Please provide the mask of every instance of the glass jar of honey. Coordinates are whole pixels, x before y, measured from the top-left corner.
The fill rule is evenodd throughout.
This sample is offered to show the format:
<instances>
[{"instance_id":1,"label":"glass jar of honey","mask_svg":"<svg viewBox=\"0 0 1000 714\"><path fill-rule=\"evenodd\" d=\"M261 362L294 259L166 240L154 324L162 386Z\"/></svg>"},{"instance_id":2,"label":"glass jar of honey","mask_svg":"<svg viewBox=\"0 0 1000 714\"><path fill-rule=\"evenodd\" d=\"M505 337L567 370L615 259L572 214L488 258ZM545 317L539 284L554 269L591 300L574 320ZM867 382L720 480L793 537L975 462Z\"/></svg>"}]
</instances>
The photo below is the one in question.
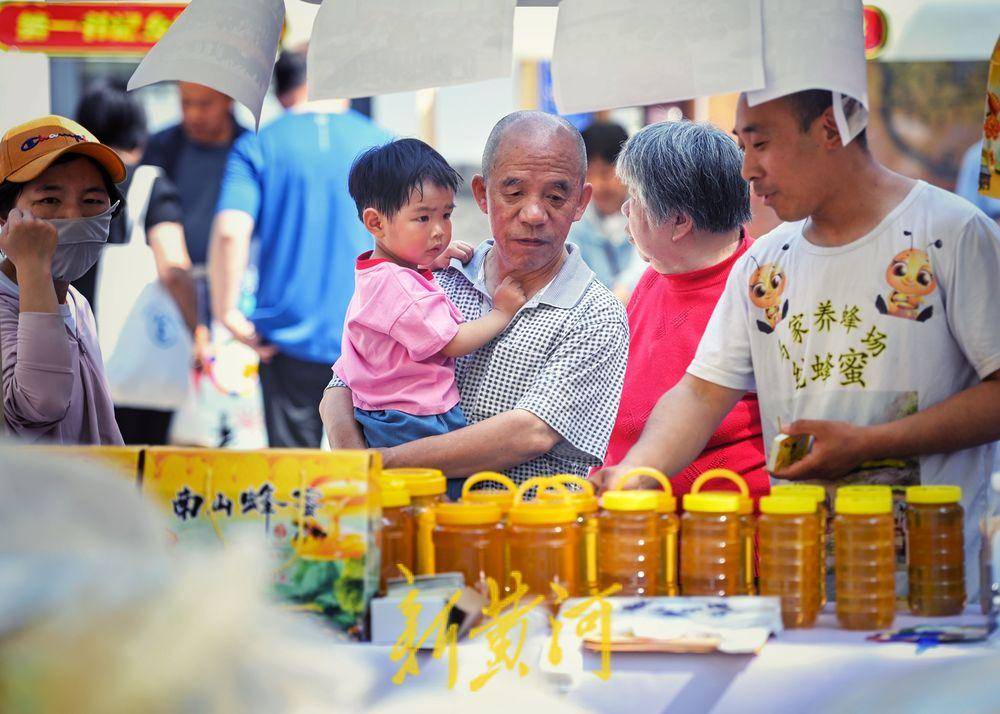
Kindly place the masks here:
<instances>
[{"instance_id":1,"label":"glass jar of honey","mask_svg":"<svg viewBox=\"0 0 1000 714\"><path fill-rule=\"evenodd\" d=\"M960 614L964 608L966 597L964 551L964 511L961 505L962 491L960 487L947 485L911 486L906 491L906 524L909 586L908 599L911 612L919 616L947 616Z\"/></svg>"},{"instance_id":2,"label":"glass jar of honey","mask_svg":"<svg viewBox=\"0 0 1000 714\"><path fill-rule=\"evenodd\" d=\"M467 586L475 588L485 596L489 595L488 581L492 579L498 588L502 588L506 579L504 568L504 530L500 523L501 515L499 507L495 504L485 503L441 503L426 515L421 523L421 537L430 537L433 556L433 573L456 572L462 573Z\"/></svg>"},{"instance_id":3,"label":"glass jar of honey","mask_svg":"<svg viewBox=\"0 0 1000 714\"><path fill-rule=\"evenodd\" d=\"M680 560L680 589L683 596L725 596L741 594L745 578L743 563L745 544L740 522L740 502L737 495L723 492L687 493L683 498L684 513L681 519Z\"/></svg>"},{"instance_id":4,"label":"glass jar of honey","mask_svg":"<svg viewBox=\"0 0 1000 714\"><path fill-rule=\"evenodd\" d=\"M556 595L551 587L554 583L572 595L580 592L580 527L577 522L577 510L567 499L523 501L525 493L532 488L545 488L549 483L547 479L536 477L527 480L519 488L514 504L508 516L507 543L508 559L511 576L516 572L520 574L522 581L534 596L543 595L549 607L554 610ZM563 488L560 484L552 484L556 487Z\"/></svg>"},{"instance_id":5,"label":"glass jar of honey","mask_svg":"<svg viewBox=\"0 0 1000 714\"><path fill-rule=\"evenodd\" d=\"M381 484L381 494L382 514L379 549L380 555L380 592L385 595L387 579L404 576L397 566L401 565L412 572L414 565L414 524L410 508L410 498L403 481L397 479L383 480Z\"/></svg>"},{"instance_id":6,"label":"glass jar of honey","mask_svg":"<svg viewBox=\"0 0 1000 714\"><path fill-rule=\"evenodd\" d=\"M662 491L648 491L655 494L657 498L656 508L660 550L660 570L658 579L659 587L658 594L664 596L678 596L678 574L677 570L678 548L678 536L680 521L677 515L677 500L673 494L671 482L662 472L652 468L640 467L626 472L614 487L619 489L625 486L636 476L649 476L660 484Z\"/></svg>"},{"instance_id":7,"label":"glass jar of honey","mask_svg":"<svg viewBox=\"0 0 1000 714\"><path fill-rule=\"evenodd\" d=\"M617 594L626 595L650 596L658 593L661 552L656 510L657 502L656 492L634 490L630 491L609 491L600 499L603 510L598 517L599 529L598 567L599 579L598 588L602 591L618 583L622 588Z\"/></svg>"},{"instance_id":8,"label":"glass jar of honey","mask_svg":"<svg viewBox=\"0 0 1000 714\"><path fill-rule=\"evenodd\" d=\"M503 474L496 472L479 472L466 479L463 485L461 496L462 502L479 503L491 503L498 506L501 511L502 520L504 523L513 504L517 489L516 484L509 478ZM472 490L472 487L478 484L490 482L500 485L503 489L486 489Z\"/></svg>"},{"instance_id":9,"label":"glass jar of honey","mask_svg":"<svg viewBox=\"0 0 1000 714\"><path fill-rule=\"evenodd\" d=\"M701 493L705 484L715 479L723 479L735 484L739 492L739 502L738 511L740 532L743 544L742 563L743 577L734 594L745 595L753 595L755 591L754 577L755 569L755 550L756 526L753 501L749 495L749 489L744 479L736 473L727 469L712 469L700 475L692 484L691 493L696 494Z\"/></svg>"},{"instance_id":10,"label":"glass jar of honey","mask_svg":"<svg viewBox=\"0 0 1000 714\"><path fill-rule=\"evenodd\" d=\"M580 545L580 573L582 590L573 595L596 594L598 591L598 516L599 502L591 482L571 474L559 474L548 478L563 485L575 486L578 490L568 490L568 499L577 511L577 522L580 527L581 540ZM538 497L544 500L566 497L560 492L544 488L539 490Z\"/></svg>"},{"instance_id":11,"label":"glass jar of honey","mask_svg":"<svg viewBox=\"0 0 1000 714\"><path fill-rule=\"evenodd\" d=\"M411 514L418 527L424 514L440 503L447 502L446 494L447 486L446 480L441 470L420 468L400 468L396 469L385 469L382 473L383 478L403 480L411 500ZM415 559L415 574L433 574L433 551L428 549L425 539L417 538Z\"/></svg>"},{"instance_id":12,"label":"glass jar of honey","mask_svg":"<svg viewBox=\"0 0 1000 714\"><path fill-rule=\"evenodd\" d=\"M827 502L826 490L823 486L816 484L793 484L771 485L770 494L774 496L803 496L813 498L817 504L817 514L820 520L819 535L819 561L820 609L827 604L827 576L833 572L832 568L833 558L829 548L832 541L828 536L831 525L830 512Z\"/></svg>"},{"instance_id":13,"label":"glass jar of honey","mask_svg":"<svg viewBox=\"0 0 1000 714\"><path fill-rule=\"evenodd\" d=\"M873 630L887 628L893 623L895 612L895 559L893 501L891 490L886 486L873 489L847 491L839 489L836 497L834 527L836 607L838 621L843 628L851 630Z\"/></svg>"},{"instance_id":14,"label":"glass jar of honey","mask_svg":"<svg viewBox=\"0 0 1000 714\"><path fill-rule=\"evenodd\" d=\"M760 595L780 597L783 623L786 628L806 628L814 625L820 610L820 571L818 566L820 542L819 536L820 520L815 497L808 495L772 495L761 498L760 504L761 514L758 521L760 564Z\"/></svg>"}]
</instances>

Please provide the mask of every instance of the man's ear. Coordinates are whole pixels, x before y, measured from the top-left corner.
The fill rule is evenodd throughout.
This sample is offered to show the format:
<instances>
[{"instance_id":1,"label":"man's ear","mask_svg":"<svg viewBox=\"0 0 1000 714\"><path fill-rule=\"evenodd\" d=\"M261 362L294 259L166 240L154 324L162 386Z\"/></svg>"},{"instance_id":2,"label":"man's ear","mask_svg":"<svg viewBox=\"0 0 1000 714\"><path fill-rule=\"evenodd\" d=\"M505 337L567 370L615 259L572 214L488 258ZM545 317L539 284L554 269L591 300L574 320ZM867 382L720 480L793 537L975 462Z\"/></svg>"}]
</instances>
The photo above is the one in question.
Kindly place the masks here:
<instances>
[{"instance_id":1,"label":"man's ear","mask_svg":"<svg viewBox=\"0 0 1000 714\"><path fill-rule=\"evenodd\" d=\"M483 214L488 214L486 182L484 176L480 174L476 174L473 178L471 184L471 189L476 202Z\"/></svg>"},{"instance_id":2,"label":"man's ear","mask_svg":"<svg viewBox=\"0 0 1000 714\"><path fill-rule=\"evenodd\" d=\"M821 131L820 138L821 145L825 148L829 149L840 148L842 144L839 130L834 113L833 106L827 108L820 117L818 122Z\"/></svg>"},{"instance_id":3,"label":"man's ear","mask_svg":"<svg viewBox=\"0 0 1000 714\"><path fill-rule=\"evenodd\" d=\"M370 207L365 209L362 214L362 222L365 227L374 237L379 238L384 237L385 224L385 218L380 212Z\"/></svg>"},{"instance_id":4,"label":"man's ear","mask_svg":"<svg viewBox=\"0 0 1000 714\"><path fill-rule=\"evenodd\" d=\"M584 183L581 191L579 203L574 216L573 221L579 221L585 213L593 194L593 186L589 183Z\"/></svg>"},{"instance_id":5,"label":"man's ear","mask_svg":"<svg viewBox=\"0 0 1000 714\"><path fill-rule=\"evenodd\" d=\"M675 216L669 219L674 222L674 231L671 240L676 243L690 235L694 229L694 223L692 219L682 212L678 212Z\"/></svg>"}]
</instances>

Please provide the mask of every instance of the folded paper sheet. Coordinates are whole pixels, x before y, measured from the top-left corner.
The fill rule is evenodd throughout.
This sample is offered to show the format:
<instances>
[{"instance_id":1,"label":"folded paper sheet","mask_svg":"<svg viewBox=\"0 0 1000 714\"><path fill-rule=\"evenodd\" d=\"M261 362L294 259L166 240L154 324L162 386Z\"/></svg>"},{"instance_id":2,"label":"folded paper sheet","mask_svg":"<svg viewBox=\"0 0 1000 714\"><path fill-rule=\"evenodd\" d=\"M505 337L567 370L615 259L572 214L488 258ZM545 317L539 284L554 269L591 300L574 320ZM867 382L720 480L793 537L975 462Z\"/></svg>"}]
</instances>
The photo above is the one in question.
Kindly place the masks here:
<instances>
[{"instance_id":1,"label":"folded paper sheet","mask_svg":"<svg viewBox=\"0 0 1000 714\"><path fill-rule=\"evenodd\" d=\"M128 83L128 90L167 80L195 82L215 89L238 101L252 111L259 126L261 108L270 82L285 12L283 0L193 0L159 42L147 53Z\"/></svg>"},{"instance_id":2,"label":"folded paper sheet","mask_svg":"<svg viewBox=\"0 0 1000 714\"><path fill-rule=\"evenodd\" d=\"M867 80L861 0L815 0L805 3L800 0L762 0L765 87L748 92L747 101L752 106L806 89L827 89L834 92L834 108L843 143L848 144L867 124L868 104Z\"/></svg>"},{"instance_id":3,"label":"folded paper sheet","mask_svg":"<svg viewBox=\"0 0 1000 714\"><path fill-rule=\"evenodd\" d=\"M761 0L622 0L612 3L605 0L574 0L560 4L553 60L553 88L557 106L562 113L574 113L624 106L646 105L764 87L761 39Z\"/></svg>"},{"instance_id":4,"label":"folded paper sheet","mask_svg":"<svg viewBox=\"0 0 1000 714\"><path fill-rule=\"evenodd\" d=\"M511 69L513 18L516 0L424 0L402 3L397 0L339 0L322 4L314 25L308 60L309 94L311 99L349 98L451 85L509 76Z\"/></svg>"}]
</instances>

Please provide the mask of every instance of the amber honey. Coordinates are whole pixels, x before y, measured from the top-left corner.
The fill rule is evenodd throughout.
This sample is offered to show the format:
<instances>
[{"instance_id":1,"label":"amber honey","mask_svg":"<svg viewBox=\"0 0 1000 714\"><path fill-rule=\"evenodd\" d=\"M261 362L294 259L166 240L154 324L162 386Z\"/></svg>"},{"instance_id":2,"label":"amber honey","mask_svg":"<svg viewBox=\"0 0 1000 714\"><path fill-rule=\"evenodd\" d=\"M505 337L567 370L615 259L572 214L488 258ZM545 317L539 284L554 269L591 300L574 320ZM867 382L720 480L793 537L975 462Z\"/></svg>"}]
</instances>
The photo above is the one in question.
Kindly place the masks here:
<instances>
[{"instance_id":1,"label":"amber honey","mask_svg":"<svg viewBox=\"0 0 1000 714\"><path fill-rule=\"evenodd\" d=\"M467 586L475 588L484 595L489 595L488 581L492 579L501 588L506 579L504 568L504 531L500 523L501 515L498 505L486 503L447 503L436 506L433 512L434 524L432 534L434 558L434 573L461 572Z\"/></svg>"},{"instance_id":2,"label":"amber honey","mask_svg":"<svg viewBox=\"0 0 1000 714\"><path fill-rule=\"evenodd\" d=\"M382 481L382 517L380 535L380 592L385 594L387 579L403 576L398 567L400 564L412 572L414 565L415 542L414 537L414 524L410 509L410 499L402 481Z\"/></svg>"},{"instance_id":3,"label":"amber honey","mask_svg":"<svg viewBox=\"0 0 1000 714\"><path fill-rule=\"evenodd\" d=\"M592 483L577 476L566 474L560 474L548 478L552 481L565 485L575 485L579 490L564 492L544 488L539 490L539 497L543 500L567 498L577 511L577 523L580 529L580 591L574 595L596 594L598 585L598 515L599 503Z\"/></svg>"},{"instance_id":4,"label":"amber honey","mask_svg":"<svg viewBox=\"0 0 1000 714\"><path fill-rule=\"evenodd\" d=\"M944 616L960 614L964 608L966 597L964 554L964 512L960 503L962 492L960 486L917 486L908 488L906 492L907 507L906 516L909 591L908 598L911 613L921 616Z\"/></svg>"},{"instance_id":5,"label":"amber honey","mask_svg":"<svg viewBox=\"0 0 1000 714\"><path fill-rule=\"evenodd\" d=\"M895 556L893 506L892 494L888 486L881 489L848 492L838 491L835 507L834 532L836 603L837 618L843 628L853 630L872 630L888 628L892 623L895 615Z\"/></svg>"},{"instance_id":6,"label":"amber honey","mask_svg":"<svg viewBox=\"0 0 1000 714\"><path fill-rule=\"evenodd\" d=\"M658 594L664 596L677 596L679 592L677 563L678 557L678 536L680 521L677 515L677 501L673 494L671 482L662 472L652 468L642 467L627 471L616 485L619 489L628 483L633 477L645 475L655 479L662 487L663 491L647 491L655 494L657 499L656 508L660 555L660 569L658 577Z\"/></svg>"},{"instance_id":7,"label":"amber honey","mask_svg":"<svg viewBox=\"0 0 1000 714\"><path fill-rule=\"evenodd\" d=\"M659 577L662 567L656 493L649 491L609 491L602 499L601 504L604 510L599 514L598 563L598 587L602 591L615 584L621 585L619 595L652 596L659 592Z\"/></svg>"},{"instance_id":8,"label":"amber honey","mask_svg":"<svg viewBox=\"0 0 1000 714\"><path fill-rule=\"evenodd\" d=\"M749 495L749 490L745 480L736 473L727 469L712 469L701 474L692 484L691 493L696 494L701 493L705 484L715 479L721 479L726 480L736 485L739 491L738 500L738 518L740 535L743 545L741 556L741 565L743 576L734 594L751 595L755 594L754 573L754 546L756 534L756 520L754 514L753 502Z\"/></svg>"},{"instance_id":9,"label":"amber honey","mask_svg":"<svg viewBox=\"0 0 1000 714\"><path fill-rule=\"evenodd\" d=\"M817 504L817 513L820 523L818 536L819 558L818 566L819 570L820 602L821 609L827 604L827 590L826 586L827 574L827 555L829 539L828 534L830 526L829 510L826 499L826 490L823 486L814 484L781 484L772 486L770 491L771 495L780 496L804 496L813 498Z\"/></svg>"},{"instance_id":10,"label":"amber honey","mask_svg":"<svg viewBox=\"0 0 1000 714\"><path fill-rule=\"evenodd\" d=\"M689 493L683 497L684 514L681 519L680 556L680 594L687 596L724 596L740 594L745 585L745 577L743 561L745 544L739 516L740 503L737 495L721 492Z\"/></svg>"},{"instance_id":11,"label":"amber honey","mask_svg":"<svg viewBox=\"0 0 1000 714\"><path fill-rule=\"evenodd\" d=\"M410 510L414 523L419 526L425 513L429 512L437 505L447 501L446 493L447 485L445 477L441 471L434 469L410 468L401 468L397 469L385 469L382 473L384 479L398 479L404 482L410 497ZM414 562L416 574L433 574L433 551L428 549L428 540L418 538Z\"/></svg>"},{"instance_id":12,"label":"amber honey","mask_svg":"<svg viewBox=\"0 0 1000 714\"><path fill-rule=\"evenodd\" d=\"M820 520L816 498L806 495L774 495L761 498L761 514L758 521L760 565L760 595L780 597L783 623L786 628L803 628L813 626L820 611L820 571L818 564L820 557Z\"/></svg>"}]
</instances>

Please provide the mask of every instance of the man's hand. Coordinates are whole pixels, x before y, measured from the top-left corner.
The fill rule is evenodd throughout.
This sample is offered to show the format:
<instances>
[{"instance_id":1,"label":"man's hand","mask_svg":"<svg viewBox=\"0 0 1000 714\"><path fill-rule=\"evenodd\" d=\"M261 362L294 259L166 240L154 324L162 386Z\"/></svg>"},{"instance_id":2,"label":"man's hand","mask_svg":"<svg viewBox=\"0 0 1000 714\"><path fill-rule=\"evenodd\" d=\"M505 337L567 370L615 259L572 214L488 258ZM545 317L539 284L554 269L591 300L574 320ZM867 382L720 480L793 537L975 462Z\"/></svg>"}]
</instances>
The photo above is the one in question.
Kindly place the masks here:
<instances>
[{"instance_id":1,"label":"man's hand","mask_svg":"<svg viewBox=\"0 0 1000 714\"><path fill-rule=\"evenodd\" d=\"M276 346L265 343L257 333L252 323L238 310L234 309L229 311L222 321L224 326L233 334L234 338L255 350L262 362L267 363L278 351Z\"/></svg>"},{"instance_id":2,"label":"man's hand","mask_svg":"<svg viewBox=\"0 0 1000 714\"><path fill-rule=\"evenodd\" d=\"M521 283L507 275L497 288L493 297L494 309L512 318L525 303L527 299Z\"/></svg>"},{"instance_id":3,"label":"man's hand","mask_svg":"<svg viewBox=\"0 0 1000 714\"><path fill-rule=\"evenodd\" d=\"M453 241L448 247L429 267L432 270L446 270L450 265L451 259L458 259L462 264L466 264L472 259L474 252L474 248L469 244L462 241Z\"/></svg>"},{"instance_id":4,"label":"man's hand","mask_svg":"<svg viewBox=\"0 0 1000 714\"><path fill-rule=\"evenodd\" d=\"M591 474L588 479L593 485L598 496L610 490L622 489L627 490L639 489L652 490L660 490L661 486L657 480L645 475L637 475L626 478L626 474L637 467L624 464L599 469Z\"/></svg>"},{"instance_id":5,"label":"man's hand","mask_svg":"<svg viewBox=\"0 0 1000 714\"><path fill-rule=\"evenodd\" d=\"M782 432L791 436L809 434L815 438L811 452L799 461L773 474L777 478L791 480L829 480L836 479L850 472L863 462L875 457L869 435L869 427L856 426L847 422L820 420L801 420L782 426Z\"/></svg>"},{"instance_id":6,"label":"man's hand","mask_svg":"<svg viewBox=\"0 0 1000 714\"><path fill-rule=\"evenodd\" d=\"M14 207L9 213L6 222L0 230L0 249L11 261L20 273L51 273L51 266L58 240L56 228L48 221L34 217L29 211L22 211Z\"/></svg>"}]
</instances>

